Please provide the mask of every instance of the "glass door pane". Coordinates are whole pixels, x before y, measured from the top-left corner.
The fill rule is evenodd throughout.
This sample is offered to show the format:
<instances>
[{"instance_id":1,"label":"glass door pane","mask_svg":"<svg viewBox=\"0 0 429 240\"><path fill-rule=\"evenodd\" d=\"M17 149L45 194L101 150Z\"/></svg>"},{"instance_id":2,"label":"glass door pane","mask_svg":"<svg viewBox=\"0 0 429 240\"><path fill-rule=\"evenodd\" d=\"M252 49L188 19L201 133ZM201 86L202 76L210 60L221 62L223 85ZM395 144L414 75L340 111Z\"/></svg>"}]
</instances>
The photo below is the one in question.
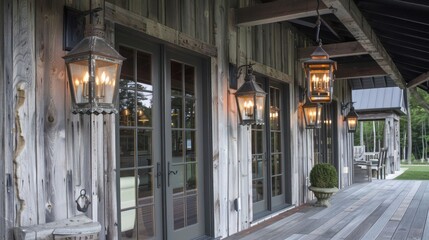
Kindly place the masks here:
<instances>
[{"instance_id":1,"label":"glass door pane","mask_svg":"<svg viewBox=\"0 0 429 240\"><path fill-rule=\"evenodd\" d=\"M273 83L266 79L256 79L262 88L268 90L267 99L267 109L269 109L265 114L265 126L252 126L252 183L253 211L254 219L264 216L286 204L285 194L286 178L285 160L284 131L284 120L282 117L287 109L283 101L282 90L282 85Z\"/></svg>"},{"instance_id":2,"label":"glass door pane","mask_svg":"<svg viewBox=\"0 0 429 240\"><path fill-rule=\"evenodd\" d=\"M264 128L264 126L252 126L252 181L253 209L255 214L267 210L267 187L267 179L266 158L265 154L266 150Z\"/></svg>"},{"instance_id":3,"label":"glass door pane","mask_svg":"<svg viewBox=\"0 0 429 240\"><path fill-rule=\"evenodd\" d=\"M154 148L159 140L152 132L159 131L159 125L153 123L157 122L153 111L159 103L155 99L158 84L153 79L153 54L128 47L120 46L119 51L126 59L123 65L120 81L119 100L119 107L120 111L119 118L119 150L120 188L119 192L120 198L121 221L120 230L122 239L157 239L161 232L158 226L162 213L157 206L161 200L161 193L158 188L156 175L159 170L159 151L155 151Z\"/></svg>"},{"instance_id":4,"label":"glass door pane","mask_svg":"<svg viewBox=\"0 0 429 240\"><path fill-rule=\"evenodd\" d=\"M204 234L204 218L203 169L203 135L201 127L202 118L201 111L201 69L198 62L190 60L190 64L187 57L177 55L171 53L171 58L167 62L167 68L166 121L167 125L166 134L166 144L167 154L166 158L167 186L167 230L169 239L191 239ZM173 56L182 60L172 60Z\"/></svg>"},{"instance_id":5,"label":"glass door pane","mask_svg":"<svg viewBox=\"0 0 429 240\"><path fill-rule=\"evenodd\" d=\"M125 35L118 34L118 42L132 42L125 46L119 44L118 51L126 58L121 73L119 96L119 147L118 151L119 187L118 193L119 197L120 237L124 239L191 239L202 236L205 232L204 181L203 171L205 143L203 124L203 76L202 59L169 51L157 45L146 42L142 45L140 41L133 42ZM164 62L159 61L162 54L165 58Z\"/></svg>"}]
</instances>

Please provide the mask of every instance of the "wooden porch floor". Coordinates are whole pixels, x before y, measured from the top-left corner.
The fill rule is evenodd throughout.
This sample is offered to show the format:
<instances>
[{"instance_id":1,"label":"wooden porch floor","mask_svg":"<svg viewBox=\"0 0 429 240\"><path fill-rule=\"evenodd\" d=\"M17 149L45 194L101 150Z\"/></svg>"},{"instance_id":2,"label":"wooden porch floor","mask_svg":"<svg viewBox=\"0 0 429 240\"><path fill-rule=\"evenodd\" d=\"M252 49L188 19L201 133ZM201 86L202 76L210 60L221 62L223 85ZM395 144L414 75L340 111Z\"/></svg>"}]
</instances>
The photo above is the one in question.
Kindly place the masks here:
<instances>
[{"instance_id":1,"label":"wooden porch floor","mask_svg":"<svg viewBox=\"0 0 429 240\"><path fill-rule=\"evenodd\" d=\"M366 240L377 239L429 239L429 223L428 219L429 201L429 181L372 180L374 182L355 184L338 192L331 200L332 206L328 208L308 207L301 207L284 217L276 217L277 221L269 220L230 237L226 240L249 240L253 239L272 240L296 239L303 240L315 239L319 240L330 239L362 239Z\"/></svg>"}]
</instances>

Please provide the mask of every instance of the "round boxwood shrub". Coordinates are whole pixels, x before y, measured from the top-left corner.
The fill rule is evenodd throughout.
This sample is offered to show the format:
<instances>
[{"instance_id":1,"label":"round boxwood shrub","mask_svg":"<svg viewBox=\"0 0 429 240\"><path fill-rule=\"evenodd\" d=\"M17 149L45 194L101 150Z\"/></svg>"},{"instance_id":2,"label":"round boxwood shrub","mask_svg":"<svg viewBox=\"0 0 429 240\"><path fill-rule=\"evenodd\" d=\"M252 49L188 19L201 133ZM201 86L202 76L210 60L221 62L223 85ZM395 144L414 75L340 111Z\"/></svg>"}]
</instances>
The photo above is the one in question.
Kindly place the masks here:
<instances>
[{"instance_id":1,"label":"round boxwood shrub","mask_svg":"<svg viewBox=\"0 0 429 240\"><path fill-rule=\"evenodd\" d=\"M330 164L324 163L320 163L322 164L316 164L312 169L310 173L310 182L312 187L325 188L332 188L337 187L338 183L338 178L336 169Z\"/></svg>"}]
</instances>

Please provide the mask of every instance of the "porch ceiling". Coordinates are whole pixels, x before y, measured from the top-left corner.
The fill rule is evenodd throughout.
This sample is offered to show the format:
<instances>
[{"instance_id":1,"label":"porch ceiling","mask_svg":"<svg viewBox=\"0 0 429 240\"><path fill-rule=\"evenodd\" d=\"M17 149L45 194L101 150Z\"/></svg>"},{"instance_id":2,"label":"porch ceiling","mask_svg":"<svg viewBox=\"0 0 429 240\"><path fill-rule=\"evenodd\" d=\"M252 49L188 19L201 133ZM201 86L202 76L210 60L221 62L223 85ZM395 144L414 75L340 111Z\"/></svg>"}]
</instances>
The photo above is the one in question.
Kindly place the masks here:
<instances>
[{"instance_id":1,"label":"porch ceiling","mask_svg":"<svg viewBox=\"0 0 429 240\"><path fill-rule=\"evenodd\" d=\"M344 70L337 73L337 79L348 79L354 89L398 86L402 88L408 88L419 87L429 92L429 22L426 18L429 14L429 1L425 0L320 0L322 24L320 35L324 45L334 50L326 50L333 56L340 66L344 66ZM236 13L237 17L237 25L248 26L287 20L313 40L316 34L315 23L317 18L311 9L317 0L280 0L274 1L263 0L256 6L238 9ZM250 16L252 11L257 12L254 21L248 19L244 22L239 22L243 15ZM300 49L300 58L304 58L309 49ZM271 13L275 10L275 18Z\"/></svg>"}]
</instances>

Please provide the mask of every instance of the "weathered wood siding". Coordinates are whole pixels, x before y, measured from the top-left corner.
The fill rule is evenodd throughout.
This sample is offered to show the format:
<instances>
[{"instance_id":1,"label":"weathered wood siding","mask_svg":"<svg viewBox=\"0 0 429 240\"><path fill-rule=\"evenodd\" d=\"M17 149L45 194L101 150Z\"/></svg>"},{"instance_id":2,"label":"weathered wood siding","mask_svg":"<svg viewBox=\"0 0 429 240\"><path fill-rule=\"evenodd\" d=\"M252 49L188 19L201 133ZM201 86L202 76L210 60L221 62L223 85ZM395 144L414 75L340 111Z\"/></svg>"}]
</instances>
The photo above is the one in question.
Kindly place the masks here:
<instances>
[{"instance_id":1,"label":"weathered wood siding","mask_svg":"<svg viewBox=\"0 0 429 240\"><path fill-rule=\"evenodd\" d=\"M347 80L338 80L334 82L334 98L337 103L337 115L338 131L337 135L338 141L338 148L337 146L338 154L339 186L342 188L348 186L352 184L352 179L353 163L352 161L353 157L354 133L348 133L347 124L341 110L341 103L347 103L352 101L351 92L351 88ZM343 114L347 115L350 105Z\"/></svg>"},{"instance_id":2,"label":"weathered wood siding","mask_svg":"<svg viewBox=\"0 0 429 240\"><path fill-rule=\"evenodd\" d=\"M4 80L4 66L5 68L4 58L5 52L4 47L4 43L5 33L4 28L6 12L4 10L4 1L0 0L0 54L0 90L1 88L0 96L0 106L6 106L5 101L5 88L6 84ZM5 160L0 161L0 219L0 239L2 240L6 239L5 233L6 231L5 205L6 191L6 185L7 183L5 171ZM5 115L5 111L0 111L0 136L5 136L5 128L4 128L6 113ZM1 156L5 156L5 143L6 137L0 137L0 152Z\"/></svg>"},{"instance_id":3,"label":"weathered wood siding","mask_svg":"<svg viewBox=\"0 0 429 240\"><path fill-rule=\"evenodd\" d=\"M216 1L214 8L215 20L214 24L218 27L215 33L215 44L218 49L217 59L212 59L212 77L215 81L212 80L212 107L213 113L212 117L213 129L213 171L214 223L214 232L215 236L227 236L229 224L227 220L231 211L231 203L228 198L229 186L229 155L231 146L222 143L228 142L229 132L224 130L229 128L228 118L229 100L227 92L228 88L229 67L228 62L224 60L228 58L227 33L228 20L227 1ZM216 186L224 186L223 189Z\"/></svg>"},{"instance_id":4,"label":"weathered wood siding","mask_svg":"<svg viewBox=\"0 0 429 240\"><path fill-rule=\"evenodd\" d=\"M5 160L0 166L0 175L4 180L9 173L14 183L10 191L2 191L0 203L8 220L3 239L12 239L9 228L55 221L78 214L74 201L78 196L81 189L86 189L92 200L88 215L100 222L109 240L117 237L116 168L115 116L81 116L70 114L70 99L63 57L67 53L62 50L62 9L65 4L80 9L88 9L88 1L82 0L39 1L35 4L29 0L20 1L0 0L4 13L3 46L4 61L0 73L5 79L0 85L3 94L0 101L4 107L0 121L3 133L0 151L4 152ZM106 39L114 43L114 24L119 24L144 33L162 41L211 57L212 122L213 205L214 237L225 237L248 228L253 221L252 200L251 135L248 129L239 125L235 99L235 90L229 87L230 77L229 64L239 65L247 63L255 63L253 70L270 78L289 84L290 137L288 136L291 154L286 175L291 178L291 203L297 205L307 202L312 196L308 194L308 173L314 163L313 150L313 131L304 129L301 89L305 86L301 63L297 59L296 49L312 43L289 23L277 23L251 27L235 27L233 9L250 5L256 1L242 0L229 1L191 0L185 1L149 0L141 1L109 0L106 4ZM341 114L341 102L350 102L350 87L346 81L336 81L335 86L335 98L338 104L338 150L341 187L351 184L351 155L352 135L347 133ZM233 207L236 200L240 201L242 210L236 211ZM238 85L244 83L241 76ZM0 190L5 189L3 181Z\"/></svg>"},{"instance_id":5,"label":"weathered wood siding","mask_svg":"<svg viewBox=\"0 0 429 240\"><path fill-rule=\"evenodd\" d=\"M116 6L149 19L183 33L188 35L195 39L214 45L214 36L213 31L215 28L213 24L215 12L214 10L216 1L206 0L144 0L140 1L126 0L106 0ZM225 7L222 11L227 11Z\"/></svg>"},{"instance_id":6,"label":"weathered wood siding","mask_svg":"<svg viewBox=\"0 0 429 240\"><path fill-rule=\"evenodd\" d=\"M37 144L35 136L42 129L36 130L36 110L35 97L36 93L35 72L35 33L35 22L33 21L35 14L35 9L32 1L13 1L9 3L12 7L12 41L11 48L13 49L12 58L5 61L12 61L12 69L11 76L13 100L12 105L12 112L9 112L13 126L12 130L13 138L13 170L12 174L14 181L14 204L15 226L20 226L36 224L38 220L37 216L38 206L37 202L38 196L37 178L34 170L37 169L36 146Z\"/></svg>"},{"instance_id":7,"label":"weathered wood siding","mask_svg":"<svg viewBox=\"0 0 429 240\"><path fill-rule=\"evenodd\" d=\"M81 213L77 212L75 200L79 195L81 189L86 189L91 198L90 215L101 223L104 230L105 224L109 236L117 236L116 215L115 135L114 131L115 121L114 116L100 116L94 117L74 115L69 111L71 105L64 61L62 57L67 53L62 50L63 38L63 9L65 4L80 9L88 9L88 1L51 1L43 0L39 2L2 0L0 12L4 13L1 20L1 66L0 70L2 95L1 102L4 107L1 116L2 133L1 150L5 159L0 166L0 174L2 180L0 200L2 220L1 239L13 239L11 228L46 223L71 217ZM13 181L10 187L4 188L9 175ZM111 209L112 215L105 214L105 209Z\"/></svg>"},{"instance_id":8,"label":"weathered wood siding","mask_svg":"<svg viewBox=\"0 0 429 240\"><path fill-rule=\"evenodd\" d=\"M2 145L2 149L4 149L4 168L7 188L6 186L4 207L5 211L4 215L5 217L5 232L1 234L3 239L11 239L12 235L10 230L15 224L15 216L14 212L15 194L13 177L13 133L12 131L14 122L13 113L13 105L5 103L14 99L12 92L12 58L13 54L12 43L12 1L6 0L3 1L4 23L4 33L3 37L4 45L4 58L3 62L4 70L3 76L4 76L3 82L2 97L4 109L2 113L2 117L4 129L4 142Z\"/></svg>"}]
</instances>

